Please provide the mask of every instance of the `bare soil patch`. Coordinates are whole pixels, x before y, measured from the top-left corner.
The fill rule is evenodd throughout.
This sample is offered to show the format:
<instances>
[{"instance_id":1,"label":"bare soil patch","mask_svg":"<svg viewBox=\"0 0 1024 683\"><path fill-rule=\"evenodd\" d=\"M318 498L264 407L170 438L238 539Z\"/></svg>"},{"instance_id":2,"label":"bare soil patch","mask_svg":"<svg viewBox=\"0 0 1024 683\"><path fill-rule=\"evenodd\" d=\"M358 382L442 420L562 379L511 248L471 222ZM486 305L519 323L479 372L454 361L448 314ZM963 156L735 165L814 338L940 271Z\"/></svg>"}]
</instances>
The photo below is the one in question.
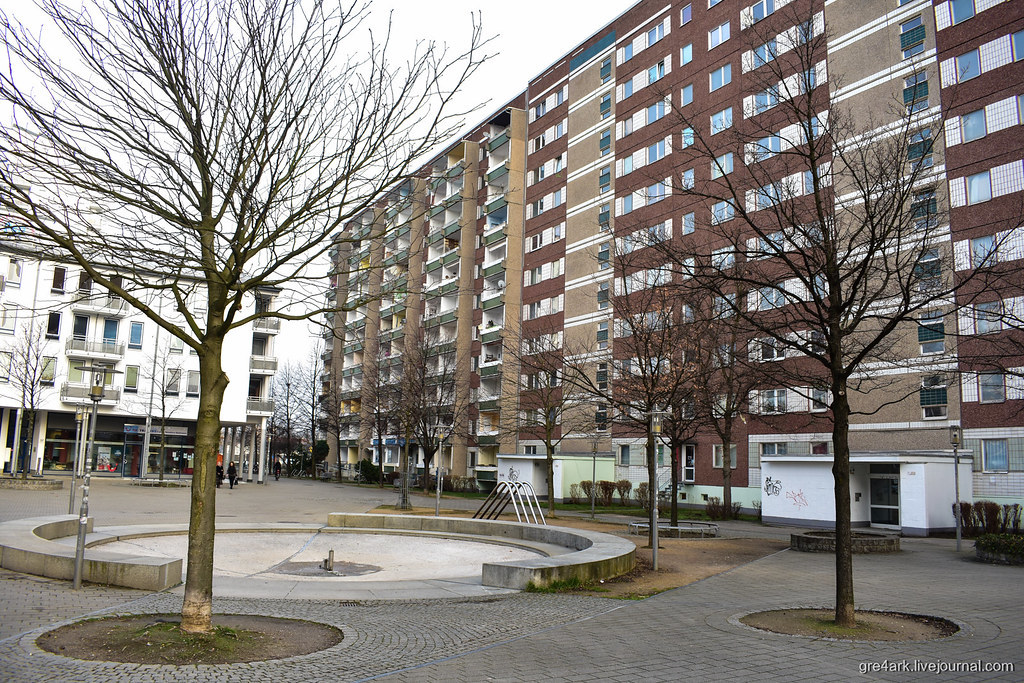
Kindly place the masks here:
<instances>
[{"instance_id":1,"label":"bare soil patch","mask_svg":"<svg viewBox=\"0 0 1024 683\"><path fill-rule=\"evenodd\" d=\"M332 626L306 621L250 615L214 615L215 632L210 635L185 634L180 628L180 616L164 614L112 617L78 622L45 633L36 640L37 645L48 652L77 659L165 665L238 663L278 659L306 654L326 649L342 641L342 631Z\"/></svg>"},{"instance_id":2,"label":"bare soil patch","mask_svg":"<svg viewBox=\"0 0 1024 683\"><path fill-rule=\"evenodd\" d=\"M834 621L834 611L827 609L783 609L750 614L739 619L743 624L761 630L788 635L856 641L896 641L901 642L934 640L952 635L959 631L959 627L951 621L935 617L892 612L858 611L856 615L856 626L852 628L837 626Z\"/></svg>"}]
</instances>

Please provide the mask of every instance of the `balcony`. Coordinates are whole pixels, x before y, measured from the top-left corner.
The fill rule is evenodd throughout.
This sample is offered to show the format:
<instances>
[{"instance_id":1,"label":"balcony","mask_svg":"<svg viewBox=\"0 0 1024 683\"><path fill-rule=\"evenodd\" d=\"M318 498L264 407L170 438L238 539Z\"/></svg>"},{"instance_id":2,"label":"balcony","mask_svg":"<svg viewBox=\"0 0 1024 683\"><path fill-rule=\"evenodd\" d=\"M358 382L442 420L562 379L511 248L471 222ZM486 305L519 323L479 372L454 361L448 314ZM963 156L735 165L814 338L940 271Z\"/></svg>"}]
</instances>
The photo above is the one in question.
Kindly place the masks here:
<instances>
[{"instance_id":1,"label":"balcony","mask_svg":"<svg viewBox=\"0 0 1024 683\"><path fill-rule=\"evenodd\" d=\"M485 213L490 214L501 209L506 207L508 204L507 200L503 195L487 203L485 207Z\"/></svg>"},{"instance_id":2,"label":"balcony","mask_svg":"<svg viewBox=\"0 0 1024 683\"><path fill-rule=\"evenodd\" d=\"M257 356L255 355L250 357L250 372L258 374L272 374L277 371L278 361L275 357L265 356Z\"/></svg>"},{"instance_id":3,"label":"balcony","mask_svg":"<svg viewBox=\"0 0 1024 683\"><path fill-rule=\"evenodd\" d=\"M72 303L72 310L79 313L98 314L108 317L122 317L128 314L128 305L119 297L106 294L94 294L84 291L77 291L75 295L75 299Z\"/></svg>"},{"instance_id":4,"label":"balcony","mask_svg":"<svg viewBox=\"0 0 1024 683\"><path fill-rule=\"evenodd\" d=\"M271 416L274 411L274 401L271 399L249 398L247 400L247 415Z\"/></svg>"},{"instance_id":5,"label":"balcony","mask_svg":"<svg viewBox=\"0 0 1024 683\"><path fill-rule=\"evenodd\" d=\"M280 331L281 323L280 319L276 318L258 318L253 323L253 329L255 332L259 332L271 334L276 334Z\"/></svg>"},{"instance_id":6,"label":"balcony","mask_svg":"<svg viewBox=\"0 0 1024 683\"><path fill-rule=\"evenodd\" d=\"M507 162L503 162L501 165L489 171L486 176L486 182L489 184L493 184L503 176L507 175L509 171Z\"/></svg>"},{"instance_id":7,"label":"balcony","mask_svg":"<svg viewBox=\"0 0 1024 683\"><path fill-rule=\"evenodd\" d=\"M481 303L482 310L488 311L504 305L504 294L498 294L498 295L488 299L484 299Z\"/></svg>"},{"instance_id":8,"label":"balcony","mask_svg":"<svg viewBox=\"0 0 1024 683\"><path fill-rule=\"evenodd\" d=\"M485 278L498 274L504 271L505 267L504 258L498 262L483 268L482 275Z\"/></svg>"},{"instance_id":9,"label":"balcony","mask_svg":"<svg viewBox=\"0 0 1024 683\"><path fill-rule=\"evenodd\" d=\"M488 142L487 149L491 154L510 141L510 135L507 130Z\"/></svg>"},{"instance_id":10,"label":"balcony","mask_svg":"<svg viewBox=\"0 0 1024 683\"><path fill-rule=\"evenodd\" d=\"M67 382L62 384L60 394L60 400L65 403L80 404L91 404L90 391L91 387L87 384L75 384ZM102 404L111 405L115 404L119 401L122 389L113 387L104 387L103 396L100 402Z\"/></svg>"},{"instance_id":11,"label":"balcony","mask_svg":"<svg viewBox=\"0 0 1024 683\"><path fill-rule=\"evenodd\" d=\"M482 332L480 335L481 343L486 344L496 342L501 340L502 332L501 328L491 328L486 332Z\"/></svg>"},{"instance_id":12,"label":"balcony","mask_svg":"<svg viewBox=\"0 0 1024 683\"><path fill-rule=\"evenodd\" d=\"M484 235L483 240L483 246L489 247L498 243L505 239L506 235L504 229L499 229Z\"/></svg>"},{"instance_id":13,"label":"balcony","mask_svg":"<svg viewBox=\"0 0 1024 683\"><path fill-rule=\"evenodd\" d=\"M110 360L119 360L123 358L125 353L125 343L102 341L98 342L74 338L69 338L66 344L66 355L73 358L80 358Z\"/></svg>"}]
</instances>

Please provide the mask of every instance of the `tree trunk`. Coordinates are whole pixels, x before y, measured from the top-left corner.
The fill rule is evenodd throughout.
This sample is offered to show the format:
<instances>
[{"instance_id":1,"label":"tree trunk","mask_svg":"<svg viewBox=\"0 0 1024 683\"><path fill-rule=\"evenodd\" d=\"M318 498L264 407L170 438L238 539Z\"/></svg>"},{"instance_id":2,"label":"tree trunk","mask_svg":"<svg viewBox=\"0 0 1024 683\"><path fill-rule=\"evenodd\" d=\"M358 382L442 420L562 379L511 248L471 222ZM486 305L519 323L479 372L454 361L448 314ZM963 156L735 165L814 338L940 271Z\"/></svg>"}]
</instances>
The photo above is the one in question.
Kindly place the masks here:
<instances>
[{"instance_id":1,"label":"tree trunk","mask_svg":"<svg viewBox=\"0 0 1024 683\"><path fill-rule=\"evenodd\" d=\"M549 516L555 514L555 501L554 474L554 446L550 441L546 443L546 460L547 482L548 512Z\"/></svg>"},{"instance_id":2,"label":"tree trunk","mask_svg":"<svg viewBox=\"0 0 1024 683\"><path fill-rule=\"evenodd\" d=\"M731 441L732 437L731 424L731 419L728 419L727 426L723 433L722 446L722 455L723 461L722 466L724 519L731 519L732 511L732 503L731 480L732 476L731 455Z\"/></svg>"},{"instance_id":3,"label":"tree trunk","mask_svg":"<svg viewBox=\"0 0 1024 683\"><path fill-rule=\"evenodd\" d=\"M671 526L678 526L678 500L679 470L681 463L681 448L676 445L672 445L671 460L671 489L672 493L671 498Z\"/></svg>"},{"instance_id":4,"label":"tree trunk","mask_svg":"<svg viewBox=\"0 0 1024 683\"><path fill-rule=\"evenodd\" d=\"M216 462L220 435L220 409L229 379L222 369L221 357L223 341L221 337L206 339L200 361L201 383L194 455L186 578L181 625L183 631L191 633L208 633L212 631L212 584L215 525Z\"/></svg>"},{"instance_id":5,"label":"tree trunk","mask_svg":"<svg viewBox=\"0 0 1024 683\"><path fill-rule=\"evenodd\" d=\"M650 513L649 545L656 557L657 540L658 504L657 477L657 467L655 441L653 433L649 426L648 431L647 449L648 483L649 504L651 508ZM657 565L653 568L657 570Z\"/></svg>"},{"instance_id":6,"label":"tree trunk","mask_svg":"<svg viewBox=\"0 0 1024 683\"><path fill-rule=\"evenodd\" d=\"M28 438L23 440L25 444L22 457L24 462L24 467L22 473L22 479L27 480L29 471L31 467L31 463L33 452L34 434L35 410L26 409L26 420L22 427L22 433L17 434L20 441L23 433L27 431Z\"/></svg>"},{"instance_id":7,"label":"tree trunk","mask_svg":"<svg viewBox=\"0 0 1024 683\"><path fill-rule=\"evenodd\" d=\"M845 379L834 382L833 393L833 472L835 493L836 543L836 596L835 619L836 624L843 627L853 627L855 623L850 492L850 456L848 439L850 410Z\"/></svg>"}]
</instances>

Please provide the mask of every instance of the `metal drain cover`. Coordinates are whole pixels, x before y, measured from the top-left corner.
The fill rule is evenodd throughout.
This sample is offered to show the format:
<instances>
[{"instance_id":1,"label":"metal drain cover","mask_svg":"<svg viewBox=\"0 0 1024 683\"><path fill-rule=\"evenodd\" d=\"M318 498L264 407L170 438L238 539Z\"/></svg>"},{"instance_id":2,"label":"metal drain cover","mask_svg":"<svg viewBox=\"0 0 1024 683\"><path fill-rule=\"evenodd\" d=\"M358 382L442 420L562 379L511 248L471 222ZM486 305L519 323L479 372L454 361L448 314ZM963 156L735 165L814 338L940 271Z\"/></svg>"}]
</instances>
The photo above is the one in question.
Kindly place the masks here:
<instances>
[{"instance_id":1,"label":"metal drain cover","mask_svg":"<svg viewBox=\"0 0 1024 683\"><path fill-rule=\"evenodd\" d=\"M335 560L334 565L334 571L330 572L326 571L320 562L286 562L274 567L272 573L303 576L328 577L341 577L360 576L375 573L382 570L381 566L340 561Z\"/></svg>"}]
</instances>

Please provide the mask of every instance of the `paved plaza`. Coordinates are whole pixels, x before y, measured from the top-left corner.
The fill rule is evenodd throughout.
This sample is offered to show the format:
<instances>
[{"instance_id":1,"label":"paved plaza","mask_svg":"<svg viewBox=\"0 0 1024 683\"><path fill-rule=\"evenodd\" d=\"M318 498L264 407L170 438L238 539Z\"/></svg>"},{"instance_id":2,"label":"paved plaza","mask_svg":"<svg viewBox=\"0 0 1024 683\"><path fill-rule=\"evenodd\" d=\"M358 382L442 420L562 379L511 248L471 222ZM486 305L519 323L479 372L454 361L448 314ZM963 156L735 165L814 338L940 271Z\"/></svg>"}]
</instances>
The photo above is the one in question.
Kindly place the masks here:
<instances>
[{"instance_id":1,"label":"paved plaza","mask_svg":"<svg viewBox=\"0 0 1024 683\"><path fill-rule=\"evenodd\" d=\"M124 613L178 612L181 595L90 586L72 592L70 583L0 571L0 680L7 681L525 681L670 681L1020 680L1024 679L1024 569L971 562L970 541L958 556L951 540L904 539L901 554L855 557L857 607L943 616L963 624L960 635L926 643L854 643L786 637L754 631L736 623L739 614L787 606L822 606L833 602L832 556L782 551L717 576L640 601L516 593L442 600L358 601L335 599L280 599L271 594L215 599L215 612L260 614L308 619L335 625L345 633L344 641L330 650L285 660L245 664L193 667L146 666L72 660L40 651L33 643L39 633L57 624L110 611ZM218 521L322 523L329 512L364 512L397 499L391 490L283 480L263 486L251 484L218 492ZM97 482L90 499L97 526L186 522L189 489L141 489L116 478ZM68 492L1 491L0 520L67 513ZM878 666L916 668L1014 663L1016 672L956 673L862 671ZM722 527L729 536L785 535L788 531L730 522ZM445 499L445 507L476 505ZM422 498L415 503L432 506L432 499Z\"/></svg>"}]
</instances>

